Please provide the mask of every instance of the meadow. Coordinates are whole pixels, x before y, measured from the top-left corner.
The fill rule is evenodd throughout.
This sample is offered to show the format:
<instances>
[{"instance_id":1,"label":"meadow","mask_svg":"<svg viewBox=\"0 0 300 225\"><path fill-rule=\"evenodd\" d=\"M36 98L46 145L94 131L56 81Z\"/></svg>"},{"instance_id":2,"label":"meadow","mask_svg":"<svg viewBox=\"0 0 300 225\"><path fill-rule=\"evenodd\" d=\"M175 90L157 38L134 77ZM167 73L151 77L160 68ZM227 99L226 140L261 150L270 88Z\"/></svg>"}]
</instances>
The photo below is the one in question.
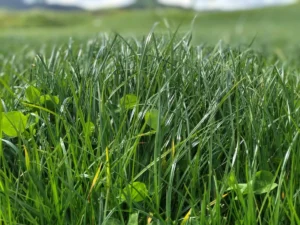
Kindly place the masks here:
<instances>
[{"instance_id":1,"label":"meadow","mask_svg":"<svg viewBox=\"0 0 300 225\"><path fill-rule=\"evenodd\" d=\"M300 224L300 201L299 194L300 180L299 149L300 115L299 38L298 23L300 4L291 6L230 13L200 13L195 19L195 12L175 9L137 11L117 10L106 12L59 13L35 11L27 12L0 12L0 140L0 224L51 224L162 225L198 225L215 224L254 225Z\"/></svg>"}]
</instances>

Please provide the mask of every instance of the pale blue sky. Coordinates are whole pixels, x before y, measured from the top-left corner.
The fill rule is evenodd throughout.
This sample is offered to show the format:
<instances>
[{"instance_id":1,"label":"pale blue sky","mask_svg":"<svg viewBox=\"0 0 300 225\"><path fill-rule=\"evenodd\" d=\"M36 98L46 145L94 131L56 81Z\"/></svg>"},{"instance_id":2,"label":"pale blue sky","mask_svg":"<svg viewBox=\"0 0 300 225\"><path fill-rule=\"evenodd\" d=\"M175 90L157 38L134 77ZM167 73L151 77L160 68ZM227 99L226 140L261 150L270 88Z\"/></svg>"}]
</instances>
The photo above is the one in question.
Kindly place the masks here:
<instances>
[{"instance_id":1,"label":"pale blue sky","mask_svg":"<svg viewBox=\"0 0 300 225\"><path fill-rule=\"evenodd\" d=\"M59 3L71 5L75 4L76 5L86 8L90 8L91 9L100 7L99 8L111 7L127 5L135 1L133 0L47 0L47 2L52 3Z\"/></svg>"}]
</instances>

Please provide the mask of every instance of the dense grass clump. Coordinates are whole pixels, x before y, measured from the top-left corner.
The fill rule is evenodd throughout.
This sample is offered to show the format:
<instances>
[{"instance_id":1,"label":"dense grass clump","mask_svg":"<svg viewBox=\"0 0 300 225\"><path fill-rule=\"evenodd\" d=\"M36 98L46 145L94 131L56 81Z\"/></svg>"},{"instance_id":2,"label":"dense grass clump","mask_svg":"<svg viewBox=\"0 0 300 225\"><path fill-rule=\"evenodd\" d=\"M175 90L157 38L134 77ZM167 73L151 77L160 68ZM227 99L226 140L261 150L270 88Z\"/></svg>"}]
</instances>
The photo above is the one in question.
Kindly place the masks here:
<instances>
[{"instance_id":1,"label":"dense grass clump","mask_svg":"<svg viewBox=\"0 0 300 225\"><path fill-rule=\"evenodd\" d=\"M120 36L105 36L81 45L70 41L68 45L46 50L35 56L25 49L24 54L0 59L0 116L0 159L1 165L0 178L0 224L204 224L299 224L299 183L300 170L299 139L300 105L299 66L292 64L281 64L274 56L266 56L250 49L232 49L220 43L214 47L192 45L190 34L181 39L171 36L158 37L151 33L142 40L125 39Z\"/></svg>"}]
</instances>

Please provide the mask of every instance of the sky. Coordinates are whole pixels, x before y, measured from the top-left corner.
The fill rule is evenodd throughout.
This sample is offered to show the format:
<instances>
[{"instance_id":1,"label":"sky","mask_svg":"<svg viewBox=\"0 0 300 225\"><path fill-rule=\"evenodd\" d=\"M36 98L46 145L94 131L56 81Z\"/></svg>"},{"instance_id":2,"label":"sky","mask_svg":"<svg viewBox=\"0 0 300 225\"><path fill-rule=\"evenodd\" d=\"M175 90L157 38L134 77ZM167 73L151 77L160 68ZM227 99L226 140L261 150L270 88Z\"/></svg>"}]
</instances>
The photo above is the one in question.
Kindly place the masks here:
<instances>
[{"instance_id":1,"label":"sky","mask_svg":"<svg viewBox=\"0 0 300 225\"><path fill-rule=\"evenodd\" d=\"M107 8L120 6L124 6L130 4L134 2L134 0L47 0L48 3L53 3L57 4L58 3L68 5L75 5L80 6L84 8L90 9L101 8Z\"/></svg>"},{"instance_id":2,"label":"sky","mask_svg":"<svg viewBox=\"0 0 300 225\"><path fill-rule=\"evenodd\" d=\"M210 10L214 9L225 10L237 10L253 8L268 6L273 5L277 5L290 4L295 2L295 0L200 0L202 1L197 1L194 7L195 9L202 10Z\"/></svg>"},{"instance_id":3,"label":"sky","mask_svg":"<svg viewBox=\"0 0 300 225\"><path fill-rule=\"evenodd\" d=\"M287 4L295 2L297 0L159 0L159 2L167 4L171 4L186 7L193 7L199 10L212 10L210 9L228 10L243 9L252 8L269 5L280 4ZM111 7L124 6L130 4L134 2L134 0L47 0L48 3L70 5L76 5L88 9L110 8ZM31 0L25 0L28 1L33 1Z\"/></svg>"}]
</instances>

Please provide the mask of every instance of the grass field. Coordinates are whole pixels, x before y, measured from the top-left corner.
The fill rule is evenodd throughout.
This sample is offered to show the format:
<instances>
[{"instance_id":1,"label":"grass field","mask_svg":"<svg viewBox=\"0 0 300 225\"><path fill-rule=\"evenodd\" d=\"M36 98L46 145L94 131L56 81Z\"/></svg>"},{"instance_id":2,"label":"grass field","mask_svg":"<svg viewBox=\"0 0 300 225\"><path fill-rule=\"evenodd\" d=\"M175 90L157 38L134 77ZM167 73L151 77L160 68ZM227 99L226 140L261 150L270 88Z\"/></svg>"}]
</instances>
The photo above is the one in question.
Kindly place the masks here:
<instances>
[{"instance_id":1,"label":"grass field","mask_svg":"<svg viewBox=\"0 0 300 225\"><path fill-rule=\"evenodd\" d=\"M33 38L33 46L47 42L58 43L61 41L66 42L70 36L82 40L97 36L100 33L110 31L117 32L125 36L134 36L138 38L147 34L155 22L159 23L156 29L157 33L166 32L170 28L173 30L179 27L179 32L183 34L190 30L193 19L197 15L193 25L193 44L197 45L205 43L211 45L215 45L221 39L227 44L248 45L255 39L253 46L261 49L262 47L269 48L269 47L281 49L286 48L290 51L300 46L298 37L300 33L297 28L299 25L300 15L299 17L300 3L291 6L279 7L250 11L223 13L218 12L214 13L197 13L187 10L183 11L174 9L172 10L159 10L153 11L149 10L127 11L117 10L108 12L80 13L47 13L39 11L26 12L22 13L10 13L0 12L0 38L1 42L8 41L19 48L29 44ZM1 45L0 50L4 51Z\"/></svg>"},{"instance_id":2,"label":"grass field","mask_svg":"<svg viewBox=\"0 0 300 225\"><path fill-rule=\"evenodd\" d=\"M300 224L300 204L299 193L300 179L299 127L300 119L299 39L297 35L299 4L293 6L234 13L200 13L191 28L195 12L174 10L160 11L115 11L105 13L57 14L37 11L18 14L1 12L0 81L0 186L0 224L61 224L152 225L161 224L198 225L215 224L254 225ZM149 32L156 21L162 22L153 31ZM105 33L113 30L120 34ZM179 32L174 32L180 24Z\"/></svg>"}]
</instances>

